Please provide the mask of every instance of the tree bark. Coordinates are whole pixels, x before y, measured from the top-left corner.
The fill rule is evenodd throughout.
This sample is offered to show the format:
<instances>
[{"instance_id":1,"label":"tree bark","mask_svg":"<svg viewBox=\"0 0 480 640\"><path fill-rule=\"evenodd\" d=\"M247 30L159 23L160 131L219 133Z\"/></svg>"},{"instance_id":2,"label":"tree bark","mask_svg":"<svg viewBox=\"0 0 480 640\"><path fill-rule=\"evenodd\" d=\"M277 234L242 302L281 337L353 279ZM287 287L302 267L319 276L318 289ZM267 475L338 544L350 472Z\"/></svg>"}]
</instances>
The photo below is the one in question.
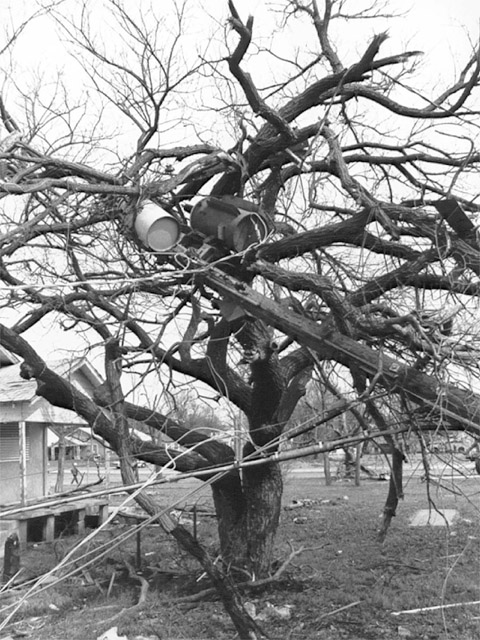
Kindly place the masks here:
<instances>
[{"instance_id":1,"label":"tree bark","mask_svg":"<svg viewBox=\"0 0 480 640\"><path fill-rule=\"evenodd\" d=\"M221 556L229 571L235 572L235 568L240 569L245 568L245 560L247 556L247 542L245 534L244 520L246 505L242 483L239 474L235 479L223 480L212 484L212 492L217 520L217 527L220 545Z\"/></svg>"},{"instance_id":2,"label":"tree bark","mask_svg":"<svg viewBox=\"0 0 480 640\"><path fill-rule=\"evenodd\" d=\"M392 469L389 484L389 490L384 509L384 515L382 525L378 535L379 542L384 542L389 527L393 518L396 514L396 510L398 505L399 499L403 497L403 463L404 457L403 453L394 447L392 454Z\"/></svg>"},{"instance_id":3,"label":"tree bark","mask_svg":"<svg viewBox=\"0 0 480 640\"><path fill-rule=\"evenodd\" d=\"M244 469L243 476L246 505L245 524L245 535L247 542L247 568L254 579L268 577L273 559L275 537L278 527L280 516L283 485L281 470L278 462L273 462L265 465Z\"/></svg>"}]
</instances>

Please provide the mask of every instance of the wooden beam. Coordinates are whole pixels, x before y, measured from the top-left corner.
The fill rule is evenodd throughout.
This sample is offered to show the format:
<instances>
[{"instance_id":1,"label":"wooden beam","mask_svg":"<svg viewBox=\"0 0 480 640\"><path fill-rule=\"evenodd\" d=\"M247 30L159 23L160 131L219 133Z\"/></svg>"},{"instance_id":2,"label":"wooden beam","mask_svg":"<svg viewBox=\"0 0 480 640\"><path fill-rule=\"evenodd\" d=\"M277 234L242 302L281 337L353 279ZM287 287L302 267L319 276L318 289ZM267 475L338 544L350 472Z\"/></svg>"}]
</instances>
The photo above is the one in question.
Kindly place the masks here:
<instances>
[{"instance_id":1,"label":"wooden beam","mask_svg":"<svg viewBox=\"0 0 480 640\"><path fill-rule=\"evenodd\" d=\"M288 335L300 344L347 366L353 365L367 376L391 392L404 392L416 404L425 405L441 412L450 423L468 431L476 437L480 437L480 395L447 383L440 385L436 378L423 373L387 355L381 349L377 350L335 330L330 322L319 323L288 309L229 275L215 268L209 268L201 278L204 283L226 299L234 301L253 317L260 319Z\"/></svg>"},{"instance_id":2,"label":"wooden beam","mask_svg":"<svg viewBox=\"0 0 480 640\"><path fill-rule=\"evenodd\" d=\"M434 205L441 216L458 235L463 238L475 232L475 227L473 223L455 198L447 198L437 201Z\"/></svg>"}]
</instances>

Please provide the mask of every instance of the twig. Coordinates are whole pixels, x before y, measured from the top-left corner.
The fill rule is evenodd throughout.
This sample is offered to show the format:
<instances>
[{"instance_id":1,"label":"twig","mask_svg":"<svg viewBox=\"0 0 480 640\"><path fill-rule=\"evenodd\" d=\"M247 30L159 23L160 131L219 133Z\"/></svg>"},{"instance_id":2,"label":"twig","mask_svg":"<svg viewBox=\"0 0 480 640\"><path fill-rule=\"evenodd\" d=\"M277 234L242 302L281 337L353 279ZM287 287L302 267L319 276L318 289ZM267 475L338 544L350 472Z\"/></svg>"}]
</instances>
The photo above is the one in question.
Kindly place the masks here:
<instances>
[{"instance_id":1,"label":"twig","mask_svg":"<svg viewBox=\"0 0 480 640\"><path fill-rule=\"evenodd\" d=\"M476 601L455 603L426 607L407 610L392 612L391 611L391 615L396 616L403 614L414 614L424 612L437 610L441 610L458 607L465 606L470 606L480 604L480 600Z\"/></svg>"},{"instance_id":2,"label":"twig","mask_svg":"<svg viewBox=\"0 0 480 640\"><path fill-rule=\"evenodd\" d=\"M319 546L321 547L309 548L301 547L297 550L292 550L290 554L273 575L259 580L236 583L236 587L241 590L253 589L267 585L279 580L279 579L293 559L300 554L306 551L316 550L323 547L324 545ZM182 597L176 599L176 603L182 603L195 602L212 595L218 594L216 588L208 588L189 596Z\"/></svg>"},{"instance_id":3,"label":"twig","mask_svg":"<svg viewBox=\"0 0 480 640\"><path fill-rule=\"evenodd\" d=\"M146 599L149 587L148 581L143 577L138 574L126 559L124 562L131 578L136 579L141 583L141 590L139 599L135 607L139 607L144 604Z\"/></svg>"},{"instance_id":4,"label":"twig","mask_svg":"<svg viewBox=\"0 0 480 640\"><path fill-rule=\"evenodd\" d=\"M358 605L364 602L360 600L341 607L330 612L328 612L320 616L318 619L322 619L331 616L348 609Z\"/></svg>"},{"instance_id":5,"label":"twig","mask_svg":"<svg viewBox=\"0 0 480 640\"><path fill-rule=\"evenodd\" d=\"M130 614L140 609L145 603L149 587L148 581L137 573L129 562L125 560L124 563L128 571L130 577L137 580L141 582L141 589L139 598L136 604L130 607L126 607L124 608L113 616L105 620L102 620L102 624L106 623L110 623L117 619L126 613Z\"/></svg>"},{"instance_id":6,"label":"twig","mask_svg":"<svg viewBox=\"0 0 480 640\"><path fill-rule=\"evenodd\" d=\"M116 571L114 570L112 574L110 579L109 584L107 591L106 598L109 599L112 591L116 576Z\"/></svg>"},{"instance_id":7,"label":"twig","mask_svg":"<svg viewBox=\"0 0 480 640\"><path fill-rule=\"evenodd\" d=\"M4 584L0 586L0 594L1 594L8 591L13 587L15 586L15 581L24 570L24 569L25 568L21 567L19 569L13 576L9 577L8 581Z\"/></svg>"}]
</instances>

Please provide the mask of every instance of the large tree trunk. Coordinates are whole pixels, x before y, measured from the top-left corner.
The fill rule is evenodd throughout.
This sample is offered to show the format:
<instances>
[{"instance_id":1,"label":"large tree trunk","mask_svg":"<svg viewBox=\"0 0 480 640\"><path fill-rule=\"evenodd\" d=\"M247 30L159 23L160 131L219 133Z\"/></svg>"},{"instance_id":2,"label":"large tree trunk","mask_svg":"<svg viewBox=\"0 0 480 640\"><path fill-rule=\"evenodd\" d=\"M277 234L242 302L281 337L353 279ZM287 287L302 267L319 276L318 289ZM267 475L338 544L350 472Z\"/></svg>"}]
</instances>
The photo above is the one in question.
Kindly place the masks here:
<instances>
[{"instance_id":1,"label":"large tree trunk","mask_svg":"<svg viewBox=\"0 0 480 640\"><path fill-rule=\"evenodd\" d=\"M245 569L245 560L247 556L247 542L245 534L244 519L246 503L239 474L234 482L231 478L228 482L224 479L212 485L213 498L217 517L217 524L221 555L223 561L230 571L235 572L235 569Z\"/></svg>"},{"instance_id":2,"label":"large tree trunk","mask_svg":"<svg viewBox=\"0 0 480 640\"><path fill-rule=\"evenodd\" d=\"M256 579L268 576L273 559L274 543L280 517L283 482L280 467L278 461L259 466L245 469L243 478L246 503L245 524L245 534L247 541L247 567L252 576Z\"/></svg>"},{"instance_id":3,"label":"large tree trunk","mask_svg":"<svg viewBox=\"0 0 480 640\"><path fill-rule=\"evenodd\" d=\"M218 520L218 531L222 558L232 572L246 570L254 580L268 576L272 564L275 538L279 523L283 485L281 472L278 462L244 469L242 491L233 485L213 486L213 494Z\"/></svg>"}]
</instances>

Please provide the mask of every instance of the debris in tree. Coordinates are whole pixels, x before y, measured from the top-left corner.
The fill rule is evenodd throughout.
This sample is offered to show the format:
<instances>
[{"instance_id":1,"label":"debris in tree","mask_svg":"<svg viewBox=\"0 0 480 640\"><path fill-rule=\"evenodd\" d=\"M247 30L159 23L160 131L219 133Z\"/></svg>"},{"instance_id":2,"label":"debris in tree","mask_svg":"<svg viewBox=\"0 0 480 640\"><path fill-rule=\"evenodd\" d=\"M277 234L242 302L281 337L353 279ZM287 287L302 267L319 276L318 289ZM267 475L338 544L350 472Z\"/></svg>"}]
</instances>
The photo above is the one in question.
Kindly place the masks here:
<instances>
[{"instance_id":1,"label":"debris in tree","mask_svg":"<svg viewBox=\"0 0 480 640\"><path fill-rule=\"evenodd\" d=\"M474 225L459 203L455 198L445 198L433 204L442 217L457 234L462 238L476 231Z\"/></svg>"}]
</instances>

